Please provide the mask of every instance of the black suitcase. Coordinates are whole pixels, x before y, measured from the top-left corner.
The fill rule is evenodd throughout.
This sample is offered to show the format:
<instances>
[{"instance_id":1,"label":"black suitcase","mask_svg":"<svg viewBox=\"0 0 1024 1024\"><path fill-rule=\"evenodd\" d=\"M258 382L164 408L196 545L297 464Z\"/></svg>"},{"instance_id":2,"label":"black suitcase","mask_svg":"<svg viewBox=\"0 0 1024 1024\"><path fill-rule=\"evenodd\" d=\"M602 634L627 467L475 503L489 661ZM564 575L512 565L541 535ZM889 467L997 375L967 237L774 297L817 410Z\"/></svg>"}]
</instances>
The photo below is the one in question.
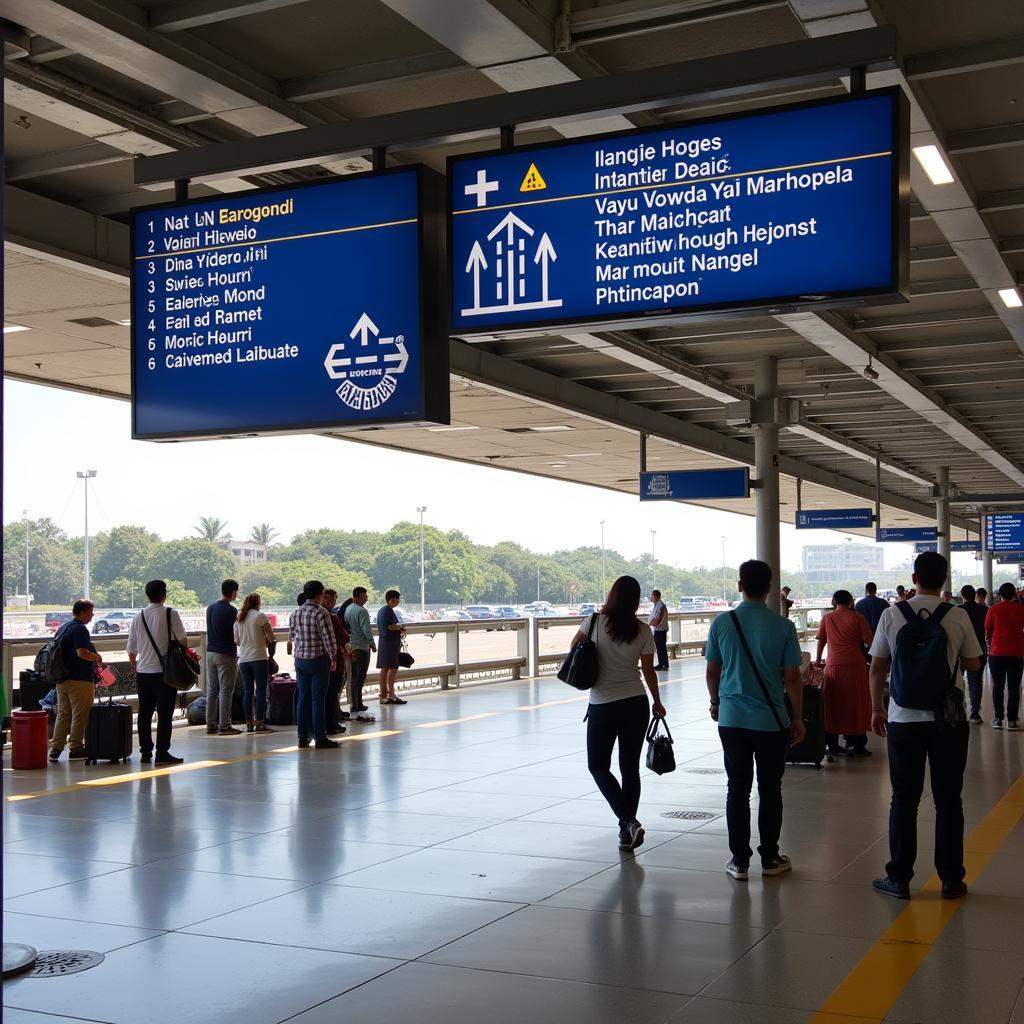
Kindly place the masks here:
<instances>
[{"instance_id":1,"label":"black suitcase","mask_svg":"<svg viewBox=\"0 0 1024 1024\"><path fill-rule=\"evenodd\" d=\"M55 687L50 683L38 672L30 669L21 671L19 675L19 707L23 710L40 710L40 702Z\"/></svg>"},{"instance_id":2,"label":"black suitcase","mask_svg":"<svg viewBox=\"0 0 1024 1024\"><path fill-rule=\"evenodd\" d=\"M296 682L288 673L281 673L269 679L268 688L268 703L266 720L268 724L277 725L294 725L296 721L295 709L296 697Z\"/></svg>"},{"instance_id":3,"label":"black suitcase","mask_svg":"<svg viewBox=\"0 0 1024 1024\"><path fill-rule=\"evenodd\" d=\"M99 760L127 763L133 750L132 735L132 707L126 703L109 702L96 704L91 708L87 724L85 741L86 755L86 764L96 765Z\"/></svg>"},{"instance_id":4,"label":"black suitcase","mask_svg":"<svg viewBox=\"0 0 1024 1024\"><path fill-rule=\"evenodd\" d=\"M820 770L826 751L824 710L821 688L804 685L803 690L803 718L806 734L802 742L788 749L787 760L792 764L812 764Z\"/></svg>"}]
</instances>

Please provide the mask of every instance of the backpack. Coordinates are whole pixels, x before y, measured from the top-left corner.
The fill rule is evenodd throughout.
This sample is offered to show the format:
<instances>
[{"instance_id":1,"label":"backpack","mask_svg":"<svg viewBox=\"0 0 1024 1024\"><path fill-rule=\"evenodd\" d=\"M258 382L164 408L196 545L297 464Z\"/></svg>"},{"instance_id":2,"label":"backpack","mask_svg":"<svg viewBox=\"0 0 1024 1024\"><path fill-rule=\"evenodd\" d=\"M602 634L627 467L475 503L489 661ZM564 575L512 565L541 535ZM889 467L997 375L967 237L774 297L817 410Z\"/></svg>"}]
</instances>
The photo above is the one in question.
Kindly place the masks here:
<instances>
[{"instance_id":1,"label":"backpack","mask_svg":"<svg viewBox=\"0 0 1024 1024\"><path fill-rule=\"evenodd\" d=\"M63 647L63 636L67 629L73 623L69 622L62 625L48 642L37 653L34 663L34 668L43 678L47 682L54 684L64 681L67 677L67 672L65 667Z\"/></svg>"},{"instance_id":2,"label":"backpack","mask_svg":"<svg viewBox=\"0 0 1024 1024\"><path fill-rule=\"evenodd\" d=\"M891 672L890 693L892 698L901 708L935 711L955 684L956 670L950 668L947 651L947 634L940 623L953 606L947 602L940 603L933 613L915 612L906 601L895 605L907 620L896 636Z\"/></svg>"}]
</instances>

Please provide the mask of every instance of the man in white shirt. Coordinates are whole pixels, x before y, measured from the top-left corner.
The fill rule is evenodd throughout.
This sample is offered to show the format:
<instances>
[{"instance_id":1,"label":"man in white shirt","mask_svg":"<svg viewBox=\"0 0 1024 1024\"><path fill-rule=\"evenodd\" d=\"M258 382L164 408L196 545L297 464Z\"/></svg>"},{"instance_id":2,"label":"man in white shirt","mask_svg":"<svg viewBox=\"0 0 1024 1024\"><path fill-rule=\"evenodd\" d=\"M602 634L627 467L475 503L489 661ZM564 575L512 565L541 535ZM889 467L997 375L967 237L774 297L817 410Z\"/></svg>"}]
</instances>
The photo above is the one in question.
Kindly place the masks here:
<instances>
[{"instance_id":1,"label":"man in white shirt","mask_svg":"<svg viewBox=\"0 0 1024 1024\"><path fill-rule=\"evenodd\" d=\"M656 671L669 671L669 666L667 650L668 616L667 607L663 601L660 590L654 589L651 594L652 607L649 618L649 624L653 632L657 656L655 668Z\"/></svg>"},{"instance_id":2,"label":"man in white shirt","mask_svg":"<svg viewBox=\"0 0 1024 1024\"><path fill-rule=\"evenodd\" d=\"M974 629L965 611L942 601L940 595L948 569L947 560L936 552L925 552L915 560L913 581L917 588L916 595L882 612L871 649L872 730L880 737L887 737L892 794L889 824L890 857L885 877L873 881L874 889L899 899L908 899L917 851L917 812L923 790L926 761L930 768L931 785L936 807L935 864L943 898L957 899L967 892L963 859L964 819L961 795L970 730L964 705L963 679L957 668L975 672L980 665L981 650ZM934 704L943 709L942 721L937 721L936 710L900 706L895 698L912 689L914 667L928 664L931 649L925 641L911 646L897 638L904 628L913 629L904 612L908 610L922 620L941 615L939 623L945 634L945 660L936 669L943 674L934 683L936 693L947 687L947 698ZM888 710L883 703L883 692L892 659L896 658ZM934 649L941 657L941 647Z\"/></svg>"},{"instance_id":3,"label":"man in white shirt","mask_svg":"<svg viewBox=\"0 0 1024 1024\"><path fill-rule=\"evenodd\" d=\"M127 648L131 670L136 673L138 700L138 732L141 761L159 764L180 764L184 759L171 755L170 750L172 719L177 691L164 682L162 660L169 647L168 622L178 642L187 647L187 636L177 609L166 609L167 586L164 580L152 580L145 585L145 593L150 603L137 614L131 623ZM157 716L157 733L155 751L152 736L152 720L155 709Z\"/></svg>"}]
</instances>

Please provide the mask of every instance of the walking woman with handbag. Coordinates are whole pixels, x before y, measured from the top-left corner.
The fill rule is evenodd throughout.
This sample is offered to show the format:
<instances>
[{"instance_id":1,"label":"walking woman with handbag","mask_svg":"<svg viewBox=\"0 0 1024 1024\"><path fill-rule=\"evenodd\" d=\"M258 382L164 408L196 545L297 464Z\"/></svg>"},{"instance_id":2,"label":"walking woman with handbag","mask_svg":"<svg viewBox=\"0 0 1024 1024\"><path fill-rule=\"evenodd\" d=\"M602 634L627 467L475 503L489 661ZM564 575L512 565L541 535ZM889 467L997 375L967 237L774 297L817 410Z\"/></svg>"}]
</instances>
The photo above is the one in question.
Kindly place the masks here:
<instances>
[{"instance_id":1,"label":"walking woman with handbag","mask_svg":"<svg viewBox=\"0 0 1024 1024\"><path fill-rule=\"evenodd\" d=\"M631 576L622 576L615 581L600 612L584 620L572 643L572 650L589 639L596 647L598 668L596 680L591 688L587 720L588 767L600 791L619 821L619 850L635 850L644 842L644 829L636 818L641 793L640 762L652 707L644 688L645 682L650 692L654 716L664 718L666 711L660 700L658 682L654 666L655 644L651 626L636 619L642 591L639 582ZM617 741L621 781L611 772L611 756Z\"/></svg>"}]
</instances>

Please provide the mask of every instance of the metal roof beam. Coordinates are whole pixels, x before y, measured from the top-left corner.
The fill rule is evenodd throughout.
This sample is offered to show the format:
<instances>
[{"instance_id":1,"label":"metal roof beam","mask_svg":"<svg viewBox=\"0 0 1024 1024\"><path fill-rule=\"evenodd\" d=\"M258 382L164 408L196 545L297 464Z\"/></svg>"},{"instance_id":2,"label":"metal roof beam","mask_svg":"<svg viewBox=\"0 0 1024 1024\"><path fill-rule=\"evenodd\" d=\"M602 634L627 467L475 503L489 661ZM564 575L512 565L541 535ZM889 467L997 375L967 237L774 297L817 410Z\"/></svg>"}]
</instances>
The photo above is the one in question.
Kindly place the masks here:
<instances>
[{"instance_id":1,"label":"metal roof beam","mask_svg":"<svg viewBox=\"0 0 1024 1024\"><path fill-rule=\"evenodd\" d=\"M986 151L1024 145L1024 121L1006 124L974 128L949 133L945 138L945 150L951 154L957 154Z\"/></svg>"},{"instance_id":2,"label":"metal roof beam","mask_svg":"<svg viewBox=\"0 0 1024 1024\"><path fill-rule=\"evenodd\" d=\"M786 6L786 0L674 0L627 0L586 9L571 11L569 24L572 42L576 45L585 45L644 34L696 23L729 18Z\"/></svg>"},{"instance_id":3,"label":"metal roof beam","mask_svg":"<svg viewBox=\"0 0 1024 1024\"><path fill-rule=\"evenodd\" d=\"M5 179L8 183L115 163L130 159L134 155L101 143L95 143L57 152L38 155L10 161L6 167Z\"/></svg>"},{"instance_id":4,"label":"metal roof beam","mask_svg":"<svg viewBox=\"0 0 1024 1024\"><path fill-rule=\"evenodd\" d=\"M168 33L191 29L251 15L264 13L308 2L308 0L178 0L174 2L163 3L149 10L149 27L155 32Z\"/></svg>"},{"instance_id":5,"label":"metal roof beam","mask_svg":"<svg viewBox=\"0 0 1024 1024\"><path fill-rule=\"evenodd\" d=\"M600 423L676 443L701 454L710 455L743 465L754 466L754 445L720 431L684 422L664 413L660 413L485 351L479 346L452 339L449 345L450 373L475 381L495 391L524 398L542 405ZM874 485L786 456L779 456L779 470L785 475L868 501L874 501ZM929 518L935 516L932 502L916 501L896 492L883 490L882 503L886 506Z\"/></svg>"},{"instance_id":6,"label":"metal roof beam","mask_svg":"<svg viewBox=\"0 0 1024 1024\"><path fill-rule=\"evenodd\" d=\"M1024 188L982 194L977 197L978 212L987 214L1024 208Z\"/></svg>"},{"instance_id":7,"label":"metal roof beam","mask_svg":"<svg viewBox=\"0 0 1024 1024\"><path fill-rule=\"evenodd\" d=\"M905 58L904 66L907 79L913 81L971 72L1024 62L1024 36L1011 36L947 50L910 55Z\"/></svg>"},{"instance_id":8,"label":"metal roof beam","mask_svg":"<svg viewBox=\"0 0 1024 1024\"><path fill-rule=\"evenodd\" d=\"M350 66L284 82L281 87L284 98L293 102L310 102L378 86L411 81L465 70L467 66L464 61L446 50L439 50L412 56Z\"/></svg>"},{"instance_id":9,"label":"metal roof beam","mask_svg":"<svg viewBox=\"0 0 1024 1024\"><path fill-rule=\"evenodd\" d=\"M185 178L196 181L363 155L380 145L401 149L470 138L492 137L499 125L514 124L522 127L547 126L653 109L687 98L749 95L763 88L765 82L829 80L852 64L874 68L894 66L897 40L891 27L878 27L849 34L783 44L696 60L453 103L431 108L397 112L354 121L209 146L200 153L178 153L136 161L135 182L148 186Z\"/></svg>"}]
</instances>

